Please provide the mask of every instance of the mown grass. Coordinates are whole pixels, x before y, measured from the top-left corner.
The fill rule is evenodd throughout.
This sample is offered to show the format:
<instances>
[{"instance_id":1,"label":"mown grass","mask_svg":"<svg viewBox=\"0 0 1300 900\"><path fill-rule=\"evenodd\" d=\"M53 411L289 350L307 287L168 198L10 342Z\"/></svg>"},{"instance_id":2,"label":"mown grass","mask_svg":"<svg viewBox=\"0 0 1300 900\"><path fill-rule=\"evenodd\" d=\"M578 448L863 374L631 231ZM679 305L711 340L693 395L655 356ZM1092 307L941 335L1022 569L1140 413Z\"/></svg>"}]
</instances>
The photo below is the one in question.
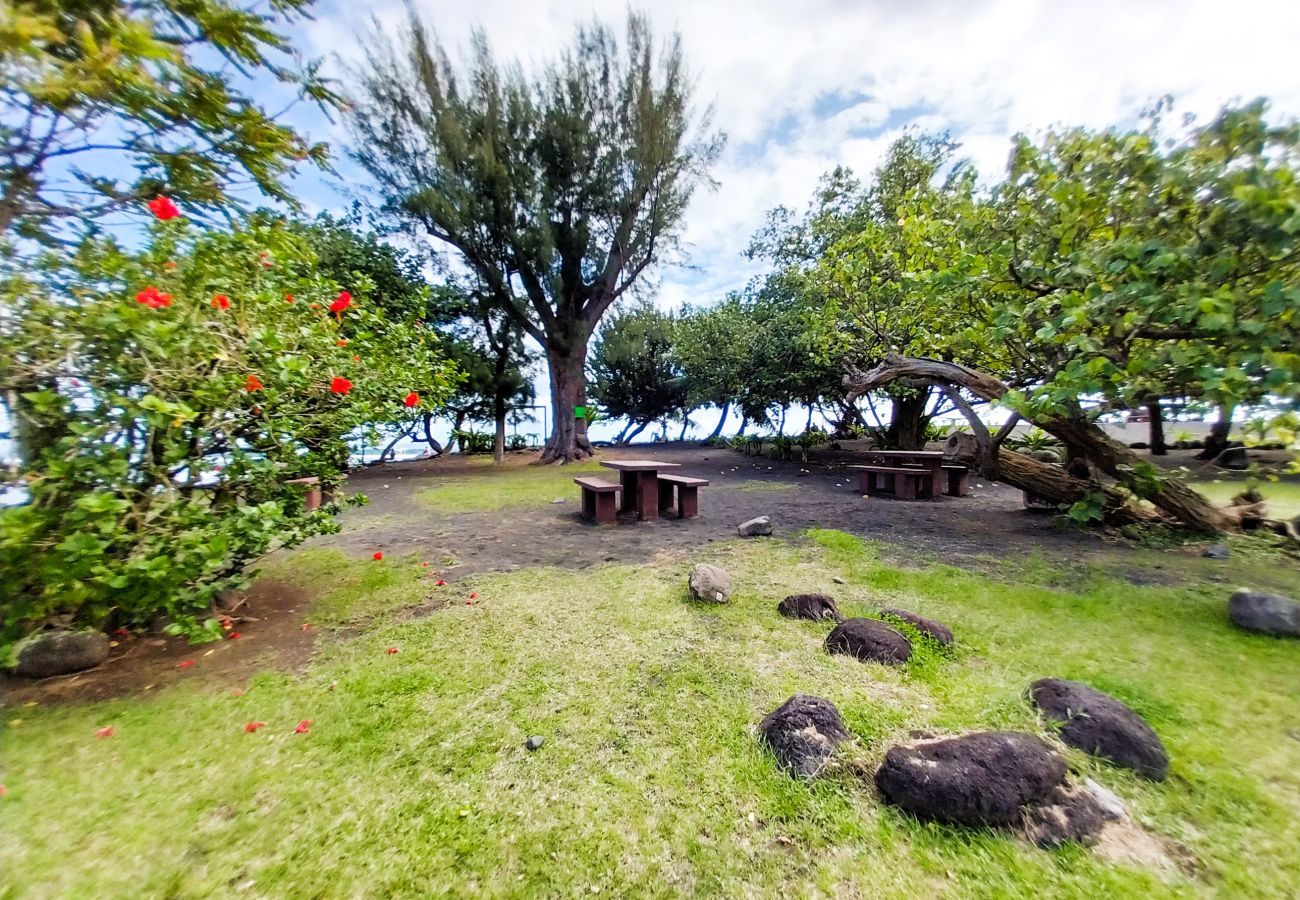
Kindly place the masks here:
<instances>
[{"instance_id":1,"label":"mown grass","mask_svg":"<svg viewBox=\"0 0 1300 900\"><path fill-rule=\"evenodd\" d=\"M6 797L0 800L0 880L6 896L671 896L1075 897L1192 895L1288 896L1300 881L1300 741L1295 740L1298 645L1234 632L1225 622L1223 588L1140 587L1098 576L1065 590L939 567L913 571L884 565L871 547L837 531L818 531L800 547L768 542L714 544L702 556L732 572L738 589L729 606L693 605L682 594L687 563L518 572L447 586L453 605L418 620L391 613L399 596L422 597L428 580L411 560L355 561L320 550L307 567L327 590L320 621L377 617L353 640L328 641L305 676L263 673L238 697L226 686L180 687L148 698L30 711L4 737ZM881 805L865 776L889 745L916 729L1021 728L1042 731L1023 695L1029 681L1048 674L1084 679L1131 702L1163 736L1173 758L1170 781L1155 785L1072 752L1071 765L1118 791L1142 825L1186 845L1199 863L1194 876L1103 862L1092 850L1039 851L999 832L924 825ZM786 621L775 614L776 600L795 589L832 591L850 616L889 602L947 621L961 641L950 655L927 648L907 668L889 669L822 652L827 624ZM799 690L836 702L855 737L840 768L810 785L784 776L752 735L761 716ZM531 733L547 738L535 754L520 746ZM242 730L251 719L270 723L255 735ZM108 723L117 735L96 740L93 730ZM314 721L309 735L291 733L303 718Z\"/></svg>"},{"instance_id":2,"label":"mown grass","mask_svg":"<svg viewBox=\"0 0 1300 900\"><path fill-rule=\"evenodd\" d=\"M500 469L484 468L466 477L459 477L414 492L414 500L444 514L501 509L512 506L545 504L559 498L577 503L580 492L572 478L601 473L612 480L617 480L617 472L601 467L596 460L564 466L507 467Z\"/></svg>"}]
</instances>

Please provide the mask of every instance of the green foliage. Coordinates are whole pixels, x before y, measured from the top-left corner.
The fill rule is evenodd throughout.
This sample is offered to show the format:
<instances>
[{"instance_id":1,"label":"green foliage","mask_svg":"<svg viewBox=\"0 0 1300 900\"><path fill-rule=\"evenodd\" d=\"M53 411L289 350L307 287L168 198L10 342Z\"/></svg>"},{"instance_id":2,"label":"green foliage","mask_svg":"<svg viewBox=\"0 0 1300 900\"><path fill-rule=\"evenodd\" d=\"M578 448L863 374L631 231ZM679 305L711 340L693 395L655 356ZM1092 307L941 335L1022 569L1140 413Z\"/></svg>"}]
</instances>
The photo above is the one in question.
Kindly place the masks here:
<instances>
[{"instance_id":1,"label":"green foliage","mask_svg":"<svg viewBox=\"0 0 1300 900\"><path fill-rule=\"evenodd\" d=\"M1060 450L1062 445L1060 441L1041 429L1037 428L1030 428L1021 434L1009 436L1004 442L1004 446L1025 453L1048 450Z\"/></svg>"},{"instance_id":2,"label":"green foliage","mask_svg":"<svg viewBox=\"0 0 1300 900\"><path fill-rule=\"evenodd\" d=\"M616 419L625 418L634 426L643 426L649 422L689 412L687 383L673 352L673 342L677 324L673 316L648 305L618 311L606 317L590 356L591 396L599 402L606 416Z\"/></svg>"},{"instance_id":3,"label":"green foliage","mask_svg":"<svg viewBox=\"0 0 1300 900\"><path fill-rule=\"evenodd\" d=\"M371 301L373 285L363 277L350 285L351 303L332 315L326 308L340 298L340 285L322 275L303 229L258 216L230 232L193 230L182 218L153 226L146 249L131 254L108 238L86 238L71 257L46 253L35 270L18 263L5 267L5 312L0 318L0 385L25 439L20 479L29 502L0 512L0 577L6 585L0 641L51 620L142 625L163 609L189 633L201 633L198 620L216 590L240 582L246 566L269 550L333 528L329 512L304 513L300 492L286 480L316 476L324 487L338 485L348 460L347 437L359 429L416 416L448 395L454 378L423 330L384 318Z\"/></svg>"},{"instance_id":4,"label":"green foliage","mask_svg":"<svg viewBox=\"0 0 1300 900\"><path fill-rule=\"evenodd\" d=\"M272 77L329 109L339 102L313 63L294 68L292 42L281 30L303 21L312 0L277 0L267 11L224 0L89 0L70 4L14 0L0 14L0 137L0 235L42 239L55 236L63 226L83 227L110 209L140 210L140 203L163 193L211 214L239 201L230 188L237 182L251 182L265 194L292 205L297 203L283 181L300 159L326 167L326 145L310 145L232 84L232 71ZM86 154L94 154L94 168L79 163Z\"/></svg>"},{"instance_id":5,"label":"green foliage","mask_svg":"<svg viewBox=\"0 0 1300 900\"><path fill-rule=\"evenodd\" d=\"M489 453L493 451L494 436L488 433L476 432L472 430L454 430L451 435L460 448L460 452L468 455Z\"/></svg>"}]
</instances>

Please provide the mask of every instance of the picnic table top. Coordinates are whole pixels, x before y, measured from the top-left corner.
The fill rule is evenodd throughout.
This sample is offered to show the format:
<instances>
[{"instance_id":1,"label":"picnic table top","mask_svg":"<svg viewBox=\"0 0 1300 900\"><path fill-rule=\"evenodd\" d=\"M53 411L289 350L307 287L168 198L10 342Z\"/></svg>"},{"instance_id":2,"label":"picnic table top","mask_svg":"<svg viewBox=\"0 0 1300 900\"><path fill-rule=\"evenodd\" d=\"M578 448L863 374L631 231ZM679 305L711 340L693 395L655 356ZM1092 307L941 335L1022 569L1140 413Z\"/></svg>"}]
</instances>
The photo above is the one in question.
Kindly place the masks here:
<instances>
[{"instance_id":1,"label":"picnic table top","mask_svg":"<svg viewBox=\"0 0 1300 900\"><path fill-rule=\"evenodd\" d=\"M908 458L939 459L945 457L945 451L935 451L919 450L915 451L903 450L873 450L868 452L868 455L896 458Z\"/></svg>"},{"instance_id":2,"label":"picnic table top","mask_svg":"<svg viewBox=\"0 0 1300 900\"><path fill-rule=\"evenodd\" d=\"M601 466L621 471L655 471L659 469L680 467L680 464L653 460L619 460L604 460L600 461Z\"/></svg>"}]
</instances>

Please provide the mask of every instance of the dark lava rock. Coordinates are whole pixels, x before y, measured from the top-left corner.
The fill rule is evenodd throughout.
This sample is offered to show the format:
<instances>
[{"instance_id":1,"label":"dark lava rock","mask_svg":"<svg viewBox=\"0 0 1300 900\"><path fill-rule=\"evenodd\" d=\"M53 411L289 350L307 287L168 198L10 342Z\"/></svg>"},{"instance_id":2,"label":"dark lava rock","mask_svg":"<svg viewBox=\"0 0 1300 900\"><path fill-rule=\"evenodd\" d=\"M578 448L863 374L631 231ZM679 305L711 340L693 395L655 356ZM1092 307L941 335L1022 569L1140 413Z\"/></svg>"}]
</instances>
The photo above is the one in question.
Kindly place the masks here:
<instances>
[{"instance_id":1,"label":"dark lava rock","mask_svg":"<svg viewBox=\"0 0 1300 900\"><path fill-rule=\"evenodd\" d=\"M884 623L874 619L850 618L842 621L832 630L825 643L828 652L848 654L860 660L894 664L906 662L910 658L912 651L911 645L907 638Z\"/></svg>"},{"instance_id":2,"label":"dark lava rock","mask_svg":"<svg viewBox=\"0 0 1300 900\"><path fill-rule=\"evenodd\" d=\"M1109 817L1092 793L1086 787L1057 785L1043 801L1025 806L1022 824L1026 837L1038 846L1044 848L1055 848L1070 842L1092 845Z\"/></svg>"},{"instance_id":3,"label":"dark lava rock","mask_svg":"<svg viewBox=\"0 0 1300 900\"><path fill-rule=\"evenodd\" d=\"M1066 779L1066 761L1043 740L1033 735L1013 732L979 732L955 738L891 746L875 776L876 786L888 802L920 818L954 824L977 825L1010 825L1020 822L1024 805L1046 799Z\"/></svg>"},{"instance_id":4,"label":"dark lava rock","mask_svg":"<svg viewBox=\"0 0 1300 900\"><path fill-rule=\"evenodd\" d=\"M66 674L92 668L101 664L107 659L109 648L109 637L101 632L93 631L50 631L36 634L24 642L18 651L14 671L17 675L30 678L43 678Z\"/></svg>"},{"instance_id":5,"label":"dark lava rock","mask_svg":"<svg viewBox=\"0 0 1300 900\"><path fill-rule=\"evenodd\" d=\"M544 737L539 735L529 736L525 743L526 750L534 751L540 748L544 742Z\"/></svg>"},{"instance_id":6,"label":"dark lava rock","mask_svg":"<svg viewBox=\"0 0 1300 900\"><path fill-rule=\"evenodd\" d=\"M1032 700L1049 718L1063 723L1059 735L1066 744L1133 770L1150 779L1163 780L1168 772L1168 755L1160 739L1145 720L1121 701L1082 683L1050 678L1037 681L1030 688Z\"/></svg>"},{"instance_id":7,"label":"dark lava rock","mask_svg":"<svg viewBox=\"0 0 1300 900\"><path fill-rule=\"evenodd\" d=\"M833 598L828 595L816 593L789 595L778 604L778 612L785 617L815 620L833 619L840 622L844 618L838 609Z\"/></svg>"},{"instance_id":8,"label":"dark lava rock","mask_svg":"<svg viewBox=\"0 0 1300 900\"><path fill-rule=\"evenodd\" d=\"M883 614L900 620L909 624L919 631L929 635L944 646L949 646L955 641L951 629L941 623L921 616L906 610L891 607L882 610Z\"/></svg>"},{"instance_id":9,"label":"dark lava rock","mask_svg":"<svg viewBox=\"0 0 1300 900\"><path fill-rule=\"evenodd\" d=\"M1230 549L1228 545L1220 543L1210 545L1202 551L1201 556L1208 559L1222 560L1230 558Z\"/></svg>"},{"instance_id":10,"label":"dark lava rock","mask_svg":"<svg viewBox=\"0 0 1300 900\"><path fill-rule=\"evenodd\" d=\"M1300 637L1300 604L1281 595L1241 589L1233 594L1229 600L1228 611L1231 621L1242 629L1266 635Z\"/></svg>"},{"instance_id":11,"label":"dark lava rock","mask_svg":"<svg viewBox=\"0 0 1300 900\"><path fill-rule=\"evenodd\" d=\"M818 774L829 759L838 743L849 737L837 708L826 699L797 693L763 719L759 727L760 739L773 751L781 765L794 775L810 778Z\"/></svg>"}]
</instances>

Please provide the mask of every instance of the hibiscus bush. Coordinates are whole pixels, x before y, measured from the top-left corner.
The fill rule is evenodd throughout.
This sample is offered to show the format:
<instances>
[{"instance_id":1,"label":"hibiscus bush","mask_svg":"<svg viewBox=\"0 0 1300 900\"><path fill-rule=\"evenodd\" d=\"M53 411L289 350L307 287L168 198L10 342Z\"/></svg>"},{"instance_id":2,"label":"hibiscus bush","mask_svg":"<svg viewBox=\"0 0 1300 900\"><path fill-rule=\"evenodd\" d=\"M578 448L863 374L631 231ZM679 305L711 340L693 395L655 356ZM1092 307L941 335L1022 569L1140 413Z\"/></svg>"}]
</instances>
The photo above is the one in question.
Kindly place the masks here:
<instances>
[{"instance_id":1,"label":"hibiscus bush","mask_svg":"<svg viewBox=\"0 0 1300 900\"><path fill-rule=\"evenodd\" d=\"M301 486L285 482L314 475L327 490L340 484L349 458L348 439L368 429L414 417L444 401L458 380L426 327L385 317L365 276L343 286L321 275L305 229L270 217L256 217L228 231L198 229L161 200L144 249L132 253L110 237L91 237L74 249L6 265L0 321L0 381L22 461L13 477L26 501L0 511L0 648L46 623L136 626L166 612L176 629L198 637L216 633L209 611L216 592L243 583L252 562L269 551L333 529L333 506L307 513Z\"/></svg>"}]
</instances>

